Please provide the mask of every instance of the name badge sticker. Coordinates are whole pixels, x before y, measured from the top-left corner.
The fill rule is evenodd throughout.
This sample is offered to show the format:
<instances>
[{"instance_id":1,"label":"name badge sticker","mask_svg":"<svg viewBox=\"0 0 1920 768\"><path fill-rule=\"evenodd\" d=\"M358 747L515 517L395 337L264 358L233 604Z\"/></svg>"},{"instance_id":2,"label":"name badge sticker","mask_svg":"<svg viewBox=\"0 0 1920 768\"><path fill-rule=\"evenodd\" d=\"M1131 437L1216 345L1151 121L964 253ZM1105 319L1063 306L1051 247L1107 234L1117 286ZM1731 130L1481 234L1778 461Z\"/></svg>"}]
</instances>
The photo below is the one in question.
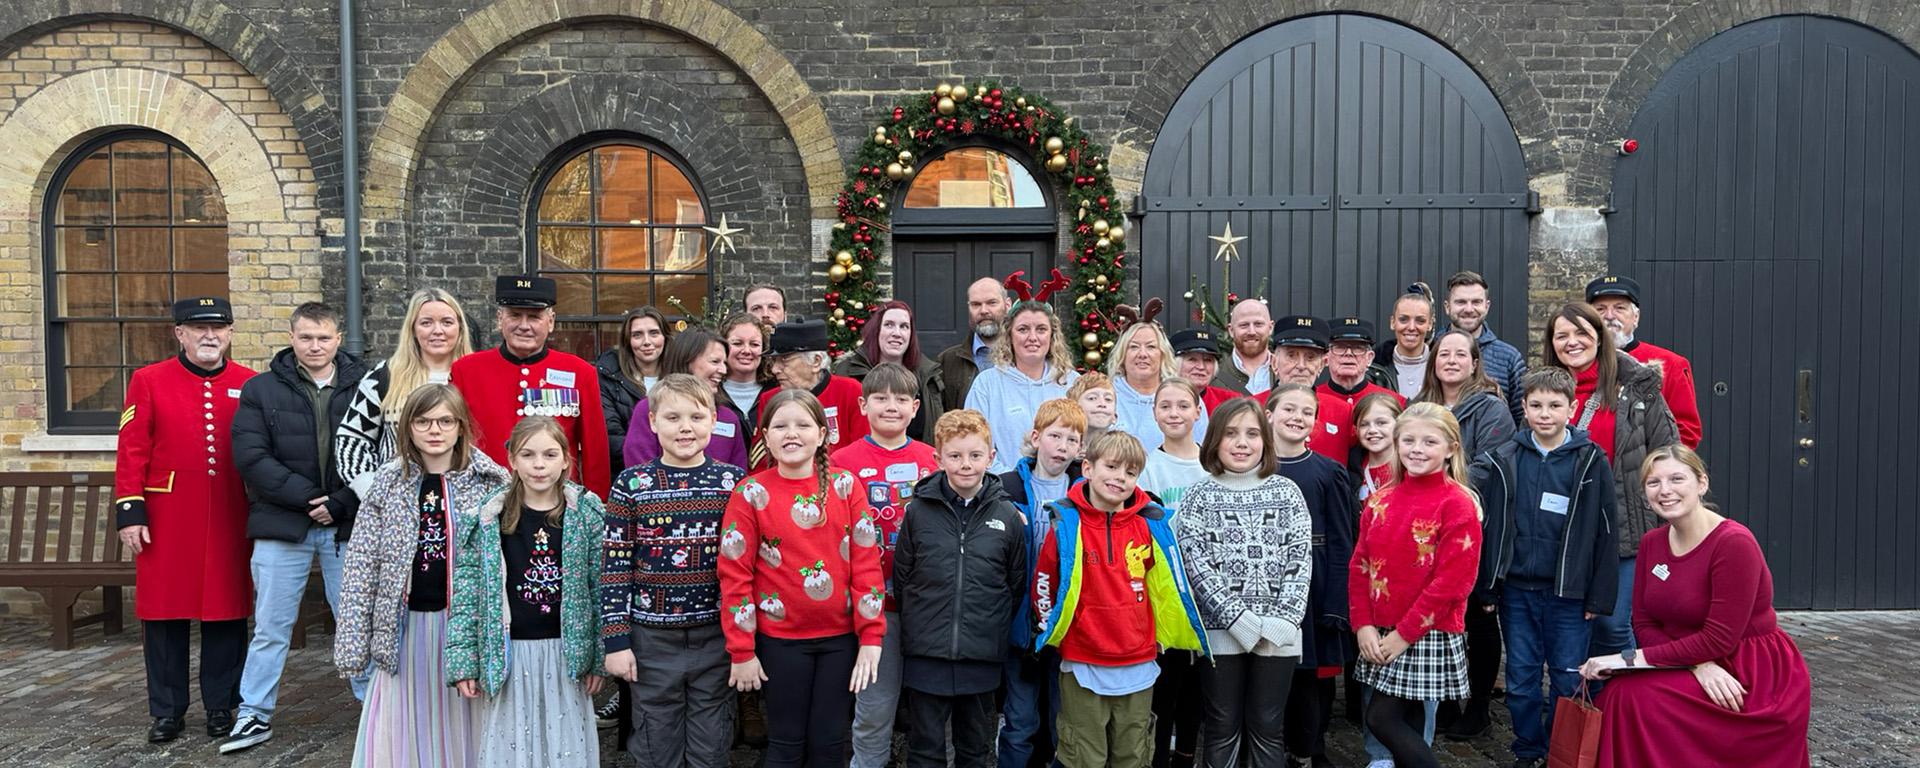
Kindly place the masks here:
<instances>
[{"instance_id":1,"label":"name badge sticker","mask_svg":"<svg viewBox=\"0 0 1920 768\"><path fill-rule=\"evenodd\" d=\"M735 437L737 429L735 424L728 422L720 422L716 421L712 431L714 435L724 438L731 438Z\"/></svg>"},{"instance_id":2,"label":"name badge sticker","mask_svg":"<svg viewBox=\"0 0 1920 768\"><path fill-rule=\"evenodd\" d=\"M1568 514L1569 504L1569 497L1549 492L1543 492L1540 501L1540 509L1556 514L1563 515Z\"/></svg>"},{"instance_id":3,"label":"name badge sticker","mask_svg":"<svg viewBox=\"0 0 1920 768\"><path fill-rule=\"evenodd\" d=\"M571 371L550 369L545 374L546 383L555 387L572 388L576 386L576 378L575 373Z\"/></svg>"},{"instance_id":4,"label":"name badge sticker","mask_svg":"<svg viewBox=\"0 0 1920 768\"><path fill-rule=\"evenodd\" d=\"M887 466L885 470L885 480L890 483L911 482L919 479L919 468L917 464L903 462Z\"/></svg>"},{"instance_id":5,"label":"name badge sticker","mask_svg":"<svg viewBox=\"0 0 1920 768\"><path fill-rule=\"evenodd\" d=\"M231 399L237 399L241 397L242 390L238 388L229 388L227 391L227 396Z\"/></svg>"}]
</instances>

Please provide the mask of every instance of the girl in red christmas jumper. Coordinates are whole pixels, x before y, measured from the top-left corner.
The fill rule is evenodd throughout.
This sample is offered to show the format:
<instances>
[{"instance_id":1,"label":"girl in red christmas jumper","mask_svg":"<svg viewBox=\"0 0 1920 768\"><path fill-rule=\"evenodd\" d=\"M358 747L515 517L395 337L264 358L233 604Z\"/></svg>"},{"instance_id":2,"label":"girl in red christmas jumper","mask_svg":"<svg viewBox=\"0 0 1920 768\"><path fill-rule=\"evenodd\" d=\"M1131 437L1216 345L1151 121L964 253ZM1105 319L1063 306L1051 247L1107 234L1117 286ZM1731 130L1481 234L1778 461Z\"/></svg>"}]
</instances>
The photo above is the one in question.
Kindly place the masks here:
<instances>
[{"instance_id":1,"label":"girl in red christmas jumper","mask_svg":"<svg viewBox=\"0 0 1920 768\"><path fill-rule=\"evenodd\" d=\"M1353 677L1374 690L1366 711L1366 723L1401 768L1436 768L1440 764L1422 736L1423 699L1464 699L1468 693L1464 637L1464 612L1477 573L1481 536L1477 501L1468 485L1457 420L1441 405L1422 403L1409 407L1395 423L1398 478L1369 498L1362 511L1349 579L1350 612L1360 656Z\"/></svg>"},{"instance_id":2,"label":"girl in red christmas jumper","mask_svg":"<svg viewBox=\"0 0 1920 768\"><path fill-rule=\"evenodd\" d=\"M804 389L786 389L772 396L762 409L759 432L774 466L753 474L735 488L722 519L719 572L726 644L732 659L729 684L744 693L764 688L769 720L765 765L771 768L844 766L853 695L875 681L885 627L878 536L866 498L851 473L827 467L827 420L819 401Z\"/></svg>"}]
</instances>

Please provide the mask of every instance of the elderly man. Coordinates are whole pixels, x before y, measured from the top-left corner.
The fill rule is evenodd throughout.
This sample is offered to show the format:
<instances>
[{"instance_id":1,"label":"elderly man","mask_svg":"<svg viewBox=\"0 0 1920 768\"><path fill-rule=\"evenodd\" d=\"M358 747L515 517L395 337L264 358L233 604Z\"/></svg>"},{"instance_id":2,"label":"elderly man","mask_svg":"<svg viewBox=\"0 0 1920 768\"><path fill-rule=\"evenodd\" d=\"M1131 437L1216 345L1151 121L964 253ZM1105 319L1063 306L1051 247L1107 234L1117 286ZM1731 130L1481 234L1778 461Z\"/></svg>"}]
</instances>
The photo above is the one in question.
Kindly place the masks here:
<instances>
[{"instance_id":1,"label":"elderly man","mask_svg":"<svg viewBox=\"0 0 1920 768\"><path fill-rule=\"evenodd\" d=\"M1697 448L1703 434L1693 374L1688 359L1672 351L1638 339L1635 334L1640 321L1639 286L1633 278L1609 275L1595 279L1586 286L1586 299L1600 314L1615 338L1618 348L1639 362L1657 367L1662 373L1662 395L1674 416L1682 442L1690 448Z\"/></svg>"},{"instance_id":2,"label":"elderly man","mask_svg":"<svg viewBox=\"0 0 1920 768\"><path fill-rule=\"evenodd\" d=\"M1482 352L1482 369L1499 386L1502 396L1506 398L1517 424L1524 424L1523 399L1519 393L1519 382L1526 369L1525 359L1516 347L1497 338L1486 324L1492 306L1487 283L1483 277L1473 271L1461 271L1450 277L1447 283L1446 311L1453 328L1475 336Z\"/></svg>"},{"instance_id":3,"label":"elderly man","mask_svg":"<svg viewBox=\"0 0 1920 768\"><path fill-rule=\"evenodd\" d=\"M1326 367L1330 340L1327 323L1319 318L1303 315L1291 315L1276 320L1273 338L1274 346L1270 360L1273 385L1294 384L1313 388ZM1329 421L1327 413L1348 407L1342 398L1316 388L1317 410L1315 426L1308 442L1311 449L1345 466L1348 460L1345 449L1352 444L1350 417ZM1264 404L1273 390L1254 396Z\"/></svg>"},{"instance_id":4,"label":"elderly man","mask_svg":"<svg viewBox=\"0 0 1920 768\"><path fill-rule=\"evenodd\" d=\"M865 437L870 429L861 408L862 385L857 379L831 374L827 331L824 321L795 318L774 328L768 353L769 366L780 386L769 389L761 395L755 409L765 417L767 404L781 389L800 389L812 392L822 405L828 428L827 446L830 453ZM750 450L753 469L769 466L764 444L756 439Z\"/></svg>"},{"instance_id":5,"label":"elderly man","mask_svg":"<svg viewBox=\"0 0 1920 768\"><path fill-rule=\"evenodd\" d=\"M787 318L784 289L772 283L760 283L749 286L743 297L743 309L769 328L786 322Z\"/></svg>"},{"instance_id":6,"label":"elderly man","mask_svg":"<svg viewBox=\"0 0 1920 768\"><path fill-rule=\"evenodd\" d=\"M965 407L966 397L979 371L991 368L990 349L992 342L1001 334L1010 304L1007 289L994 277L982 277L967 288L967 304L972 333L970 343L956 344L941 352L937 359L944 388L944 410L959 410Z\"/></svg>"},{"instance_id":7,"label":"elderly man","mask_svg":"<svg viewBox=\"0 0 1920 768\"><path fill-rule=\"evenodd\" d=\"M150 724L149 742L171 742L183 732L190 699L188 684L191 621L201 621L200 687L209 738L230 733L246 656L247 618L252 608L246 492L233 461L230 428L251 370L227 359L234 314L226 298L185 298L173 304L174 335L182 350L178 356L139 369L130 376L120 423L115 471L115 509L119 540L136 565L136 615L142 622Z\"/></svg>"},{"instance_id":8,"label":"elderly man","mask_svg":"<svg viewBox=\"0 0 1920 768\"><path fill-rule=\"evenodd\" d=\"M506 441L523 416L543 415L555 417L568 437L567 451L574 457L574 479L604 499L610 488L609 451L596 369L582 358L547 347L553 328L557 285L551 278L510 274L496 279L496 319L503 341L495 352L470 354L453 363L450 382L465 396L477 431L476 444L494 461L507 466Z\"/></svg>"},{"instance_id":9,"label":"elderly man","mask_svg":"<svg viewBox=\"0 0 1920 768\"><path fill-rule=\"evenodd\" d=\"M1212 381L1214 385L1244 394L1256 395L1266 392L1274 382L1271 375L1273 353L1270 348L1275 326L1266 301L1249 299L1238 302L1230 311L1227 332L1232 343L1232 349L1228 355L1229 365L1218 366L1218 371Z\"/></svg>"},{"instance_id":10,"label":"elderly man","mask_svg":"<svg viewBox=\"0 0 1920 768\"><path fill-rule=\"evenodd\" d=\"M1330 347L1325 375L1316 388L1320 402L1320 419L1326 426L1316 431L1315 438L1326 444L1323 453L1344 463L1356 440L1352 426L1353 409L1360 399L1375 393L1387 393L1404 406L1406 400L1397 391L1371 381L1368 376L1374 355L1374 326L1370 321L1357 317L1342 317L1331 320L1329 332Z\"/></svg>"}]
</instances>

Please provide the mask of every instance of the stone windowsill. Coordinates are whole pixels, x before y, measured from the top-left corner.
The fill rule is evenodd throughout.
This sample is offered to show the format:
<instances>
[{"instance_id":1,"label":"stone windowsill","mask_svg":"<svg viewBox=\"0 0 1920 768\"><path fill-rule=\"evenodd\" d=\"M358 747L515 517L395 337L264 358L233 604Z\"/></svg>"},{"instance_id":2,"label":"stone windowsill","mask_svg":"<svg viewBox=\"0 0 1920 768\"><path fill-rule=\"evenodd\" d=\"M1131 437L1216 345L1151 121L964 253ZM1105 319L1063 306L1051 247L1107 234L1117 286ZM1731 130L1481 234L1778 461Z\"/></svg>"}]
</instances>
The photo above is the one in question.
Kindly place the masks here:
<instances>
[{"instance_id":1,"label":"stone windowsill","mask_svg":"<svg viewBox=\"0 0 1920 768\"><path fill-rule=\"evenodd\" d=\"M41 433L24 436L21 442L21 451L28 453L64 452L114 452L117 448L117 435L58 435Z\"/></svg>"}]
</instances>

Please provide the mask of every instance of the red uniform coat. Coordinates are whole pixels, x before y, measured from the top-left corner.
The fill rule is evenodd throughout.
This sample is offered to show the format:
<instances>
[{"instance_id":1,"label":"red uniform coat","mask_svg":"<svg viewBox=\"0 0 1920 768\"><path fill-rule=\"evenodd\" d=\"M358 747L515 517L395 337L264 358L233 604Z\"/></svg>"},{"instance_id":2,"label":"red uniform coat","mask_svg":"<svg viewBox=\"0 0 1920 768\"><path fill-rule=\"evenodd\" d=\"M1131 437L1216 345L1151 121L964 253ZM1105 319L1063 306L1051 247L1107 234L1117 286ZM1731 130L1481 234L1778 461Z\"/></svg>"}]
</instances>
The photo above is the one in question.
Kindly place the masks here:
<instances>
[{"instance_id":1,"label":"red uniform coat","mask_svg":"<svg viewBox=\"0 0 1920 768\"><path fill-rule=\"evenodd\" d=\"M231 361L211 374L189 366L180 356L137 369L130 378L120 422L115 471L116 526L148 525L151 539L136 558L136 614L140 620L198 619L204 621L242 620L251 613L253 599L250 572L251 541L246 534L248 500L231 452L230 429L243 385L256 372Z\"/></svg>"},{"instance_id":2,"label":"red uniform coat","mask_svg":"<svg viewBox=\"0 0 1920 768\"><path fill-rule=\"evenodd\" d=\"M1356 431L1353 426L1355 405L1366 396L1378 392L1389 394L1404 407L1405 399L1395 391L1366 381L1357 391L1347 392L1340 389L1329 379L1314 387L1318 398L1318 408L1313 435L1309 439L1309 448L1345 466L1349 460L1350 452L1357 443Z\"/></svg>"},{"instance_id":3,"label":"red uniform coat","mask_svg":"<svg viewBox=\"0 0 1920 768\"><path fill-rule=\"evenodd\" d=\"M1662 374L1662 395L1674 417L1682 443L1696 449L1703 436L1703 431L1691 365L1686 358L1670 350L1637 340L1621 349L1638 362L1658 367Z\"/></svg>"},{"instance_id":4,"label":"red uniform coat","mask_svg":"<svg viewBox=\"0 0 1920 768\"><path fill-rule=\"evenodd\" d=\"M476 426L476 443L484 453L503 466L511 466L505 446L514 427L525 414L554 416L568 436L567 450L574 458L574 479L601 498L606 498L610 488L610 456L596 368L577 356L549 349L525 359L511 358L503 348L464 356L453 364L449 382L464 395Z\"/></svg>"}]
</instances>

